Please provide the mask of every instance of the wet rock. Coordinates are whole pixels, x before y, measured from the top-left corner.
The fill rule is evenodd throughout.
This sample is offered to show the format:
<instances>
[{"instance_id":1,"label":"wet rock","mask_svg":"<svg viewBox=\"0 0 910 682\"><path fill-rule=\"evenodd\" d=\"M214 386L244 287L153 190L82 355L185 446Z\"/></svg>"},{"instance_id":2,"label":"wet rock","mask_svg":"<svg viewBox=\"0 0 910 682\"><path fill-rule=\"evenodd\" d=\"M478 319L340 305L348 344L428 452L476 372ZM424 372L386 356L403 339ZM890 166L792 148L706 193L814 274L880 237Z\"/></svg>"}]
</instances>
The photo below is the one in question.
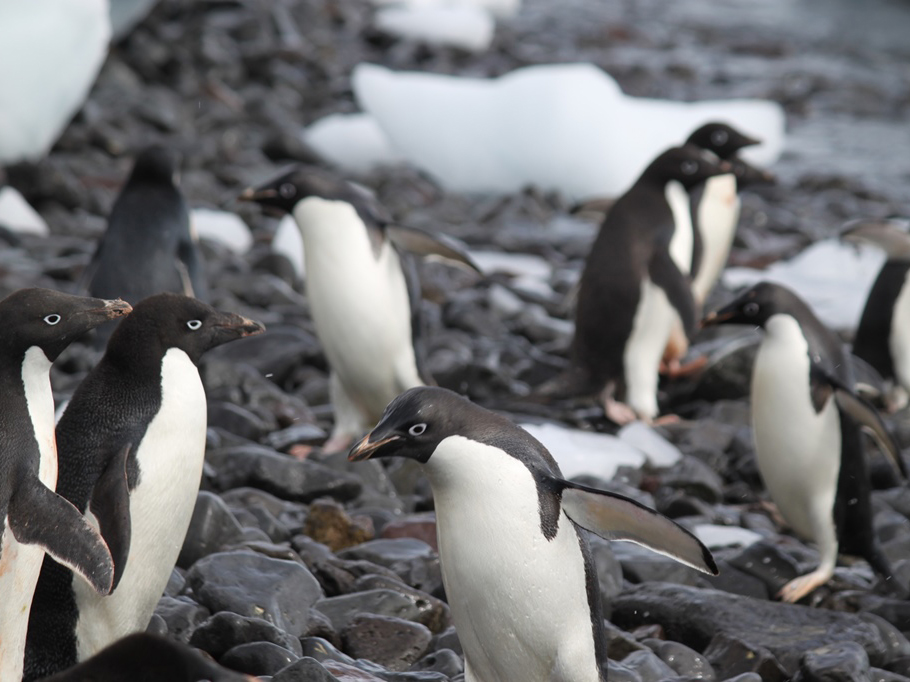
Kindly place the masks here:
<instances>
[{"instance_id":1,"label":"wet rock","mask_svg":"<svg viewBox=\"0 0 910 682\"><path fill-rule=\"evenodd\" d=\"M679 676L700 679L711 682L717 678L711 665L703 655L678 642L655 639L646 639L641 642L648 647Z\"/></svg>"},{"instance_id":2,"label":"wet rock","mask_svg":"<svg viewBox=\"0 0 910 682\"><path fill-rule=\"evenodd\" d=\"M148 625L146 628L146 632L150 634L164 636L168 635L168 627L167 623L162 616L157 613L153 613Z\"/></svg>"},{"instance_id":3,"label":"wet rock","mask_svg":"<svg viewBox=\"0 0 910 682\"><path fill-rule=\"evenodd\" d=\"M187 570L198 560L231 544L239 542L243 537L243 530L221 498L211 492L199 491L189 527L176 565Z\"/></svg>"},{"instance_id":4,"label":"wet rock","mask_svg":"<svg viewBox=\"0 0 910 682\"><path fill-rule=\"evenodd\" d=\"M423 542L430 546L433 550L438 552L436 529L436 520L434 512L418 513L399 518L384 525L381 532L381 537L386 539L403 538L412 538Z\"/></svg>"},{"instance_id":5,"label":"wet rock","mask_svg":"<svg viewBox=\"0 0 910 682\"><path fill-rule=\"evenodd\" d=\"M165 588L164 594L168 596L175 597L181 594L185 590L186 582L184 572L176 566L172 571Z\"/></svg>"},{"instance_id":6,"label":"wet rock","mask_svg":"<svg viewBox=\"0 0 910 682\"><path fill-rule=\"evenodd\" d=\"M274 428L273 424L267 423L251 411L240 406L229 402L209 400L207 404L207 418L209 426L222 429L250 441L257 441Z\"/></svg>"},{"instance_id":7,"label":"wet rock","mask_svg":"<svg viewBox=\"0 0 910 682\"><path fill-rule=\"evenodd\" d=\"M612 682L643 682L641 676L631 668L624 664L611 659L606 663L606 678Z\"/></svg>"},{"instance_id":8,"label":"wet rock","mask_svg":"<svg viewBox=\"0 0 910 682\"><path fill-rule=\"evenodd\" d=\"M271 558L249 552L225 552L211 555L197 562L188 573L187 580L198 600L213 611L230 611L236 614L265 619L292 636L299 636L306 628L309 609L322 597L322 591L316 579L304 566L296 562Z\"/></svg>"},{"instance_id":9,"label":"wet rock","mask_svg":"<svg viewBox=\"0 0 910 682\"><path fill-rule=\"evenodd\" d=\"M441 587L442 581L438 555L431 547L422 541L411 538L399 538L395 539L378 539L338 552L339 558L351 560L365 560L391 569L407 584L427 592L433 592Z\"/></svg>"},{"instance_id":10,"label":"wet rock","mask_svg":"<svg viewBox=\"0 0 910 682\"><path fill-rule=\"evenodd\" d=\"M781 588L800 574L796 561L771 542L767 541L759 541L746 547L727 559L728 563L740 571L757 579L764 583L770 594L777 594Z\"/></svg>"},{"instance_id":11,"label":"wet rock","mask_svg":"<svg viewBox=\"0 0 910 682\"><path fill-rule=\"evenodd\" d=\"M709 661L721 679L749 672L759 673L762 682L784 682L789 676L771 652L762 647L751 646L739 638L730 636L724 633L718 633L711 641L704 653L705 658Z\"/></svg>"},{"instance_id":12,"label":"wet rock","mask_svg":"<svg viewBox=\"0 0 910 682\"><path fill-rule=\"evenodd\" d=\"M405 671L426 652L432 637L430 630L422 625L402 619L372 614L359 614L341 632L344 650L354 658L365 658L393 671Z\"/></svg>"},{"instance_id":13,"label":"wet rock","mask_svg":"<svg viewBox=\"0 0 910 682\"><path fill-rule=\"evenodd\" d=\"M415 595L385 588L370 590L324 599L316 603L315 608L328 617L336 631L342 632L359 613L366 613L394 617L421 623L427 620L433 621L438 619L430 600Z\"/></svg>"},{"instance_id":14,"label":"wet rock","mask_svg":"<svg viewBox=\"0 0 910 682\"><path fill-rule=\"evenodd\" d=\"M635 544L627 542L616 542L611 546L621 565L624 577L632 583L660 582L699 586L707 584L703 573Z\"/></svg>"},{"instance_id":15,"label":"wet rock","mask_svg":"<svg viewBox=\"0 0 910 682\"><path fill-rule=\"evenodd\" d=\"M676 676L675 671L666 663L659 658L656 654L649 650L640 650L631 653L622 660L622 664L639 675L643 682L659 682Z\"/></svg>"},{"instance_id":16,"label":"wet rock","mask_svg":"<svg viewBox=\"0 0 910 682\"><path fill-rule=\"evenodd\" d=\"M434 636L434 638L430 648L433 650L450 649L463 656L463 650L457 633L453 625L446 628L446 629Z\"/></svg>"},{"instance_id":17,"label":"wet rock","mask_svg":"<svg viewBox=\"0 0 910 682\"><path fill-rule=\"evenodd\" d=\"M422 657L411 666L411 670L416 671L428 671L440 673L450 678L458 674L463 672L464 668L462 657L450 649L438 649Z\"/></svg>"},{"instance_id":18,"label":"wet rock","mask_svg":"<svg viewBox=\"0 0 910 682\"><path fill-rule=\"evenodd\" d=\"M170 637L186 643L195 627L207 619L211 613L206 607L195 602L187 597L171 597L163 596L156 605L155 614L165 622Z\"/></svg>"},{"instance_id":19,"label":"wet rock","mask_svg":"<svg viewBox=\"0 0 910 682\"><path fill-rule=\"evenodd\" d=\"M282 647L270 642L260 641L237 645L226 652L219 660L223 666L252 675L273 675L298 659L297 655Z\"/></svg>"},{"instance_id":20,"label":"wet rock","mask_svg":"<svg viewBox=\"0 0 910 682\"><path fill-rule=\"evenodd\" d=\"M324 666L315 659L310 657L303 657L273 675L271 682L336 682L337 678L333 676L326 670Z\"/></svg>"},{"instance_id":21,"label":"wet rock","mask_svg":"<svg viewBox=\"0 0 910 682\"><path fill-rule=\"evenodd\" d=\"M302 650L298 639L287 634L271 623L260 618L247 617L226 611L221 611L213 615L195 629L189 641L191 645L207 652L219 659L225 652L239 645L254 642L271 642L299 656Z\"/></svg>"},{"instance_id":22,"label":"wet rock","mask_svg":"<svg viewBox=\"0 0 910 682\"><path fill-rule=\"evenodd\" d=\"M612 548L611 543L591 533L588 537L589 546L594 559L605 617L609 617L610 609L610 604L613 598L623 590L623 569Z\"/></svg>"},{"instance_id":23,"label":"wet rock","mask_svg":"<svg viewBox=\"0 0 910 682\"><path fill-rule=\"evenodd\" d=\"M647 648L644 644L640 642L625 631L619 628L607 619L603 622L606 645L606 649L608 657L613 660L620 661L633 652L643 650Z\"/></svg>"},{"instance_id":24,"label":"wet rock","mask_svg":"<svg viewBox=\"0 0 910 682\"><path fill-rule=\"evenodd\" d=\"M663 485L683 491L687 494L712 504L722 499L723 493L723 482L719 475L701 460L691 456L683 456L683 458L666 471L661 474L661 481Z\"/></svg>"},{"instance_id":25,"label":"wet rock","mask_svg":"<svg viewBox=\"0 0 910 682\"><path fill-rule=\"evenodd\" d=\"M325 544L334 552L369 541L374 536L372 521L369 517L359 516L351 517L346 513L341 505L329 498L315 500L310 504L309 511L303 528L303 532L318 542Z\"/></svg>"},{"instance_id":26,"label":"wet rock","mask_svg":"<svg viewBox=\"0 0 910 682\"><path fill-rule=\"evenodd\" d=\"M417 622L424 624L434 633L441 632L451 624L451 614L448 604L443 600L401 582L397 579L385 575L368 574L358 577L353 586L353 591L363 591L375 589L390 589L410 596L426 610Z\"/></svg>"}]
</instances>

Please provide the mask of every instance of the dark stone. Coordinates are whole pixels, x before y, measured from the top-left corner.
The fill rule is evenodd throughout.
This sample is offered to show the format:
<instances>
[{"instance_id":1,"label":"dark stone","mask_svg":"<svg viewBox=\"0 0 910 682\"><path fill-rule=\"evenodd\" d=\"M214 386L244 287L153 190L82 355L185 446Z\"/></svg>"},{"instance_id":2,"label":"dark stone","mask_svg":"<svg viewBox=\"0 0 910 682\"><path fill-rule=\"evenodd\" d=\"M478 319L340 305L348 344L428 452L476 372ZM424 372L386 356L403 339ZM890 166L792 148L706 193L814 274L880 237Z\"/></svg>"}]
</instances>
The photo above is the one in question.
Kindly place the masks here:
<instances>
[{"instance_id":1,"label":"dark stone","mask_svg":"<svg viewBox=\"0 0 910 682\"><path fill-rule=\"evenodd\" d=\"M643 650L647 648L645 645L637 640L625 631L615 626L612 622L606 620L603 622L607 656L611 659L616 661L620 661L633 652Z\"/></svg>"},{"instance_id":2,"label":"dark stone","mask_svg":"<svg viewBox=\"0 0 910 682\"><path fill-rule=\"evenodd\" d=\"M184 590L186 586L186 581L184 573L179 568L175 567L172 571L164 590L164 594L173 597L179 596Z\"/></svg>"},{"instance_id":3,"label":"dark stone","mask_svg":"<svg viewBox=\"0 0 910 682\"><path fill-rule=\"evenodd\" d=\"M611 543L590 533L588 539L590 549L595 562L595 566L604 610L604 616L608 618L611 611L611 603L613 598L623 590L623 569L614 552Z\"/></svg>"},{"instance_id":4,"label":"dark stone","mask_svg":"<svg viewBox=\"0 0 910 682\"><path fill-rule=\"evenodd\" d=\"M188 569L200 559L227 546L241 541L243 537L243 529L231 513L226 504L215 494L204 491L199 491L191 520L177 563L178 568Z\"/></svg>"},{"instance_id":5,"label":"dark stone","mask_svg":"<svg viewBox=\"0 0 910 682\"><path fill-rule=\"evenodd\" d=\"M805 651L839 641L854 641L862 645L874 665L881 666L887 662L888 649L878 629L855 615L789 604L758 600L708 589L666 584L644 584L631 587L614 600L613 621L620 627L629 628L644 624L657 623L663 626L669 638L680 642L696 650L703 650L719 632L728 638L741 640L748 649L768 649L790 675L795 674L800 658Z\"/></svg>"},{"instance_id":6,"label":"dark stone","mask_svg":"<svg viewBox=\"0 0 910 682\"><path fill-rule=\"evenodd\" d=\"M329 661L335 661L354 664L354 659L339 650L329 642L323 639L315 637L301 638L301 644L303 652L303 656L309 656L322 663Z\"/></svg>"},{"instance_id":7,"label":"dark stone","mask_svg":"<svg viewBox=\"0 0 910 682\"><path fill-rule=\"evenodd\" d=\"M438 618L433 604L427 599L408 593L387 589L376 589L324 599L316 603L315 608L328 617L336 631L342 632L359 613L368 613L394 617L421 623L428 619L432 621Z\"/></svg>"},{"instance_id":8,"label":"dark stone","mask_svg":"<svg viewBox=\"0 0 910 682\"><path fill-rule=\"evenodd\" d=\"M298 659L297 655L282 647L270 642L259 641L237 645L227 651L218 661L223 665L237 671L253 675L273 675Z\"/></svg>"},{"instance_id":9,"label":"dark stone","mask_svg":"<svg viewBox=\"0 0 910 682\"><path fill-rule=\"evenodd\" d=\"M335 552L369 541L374 537L372 521L369 517L359 516L351 517L346 513L341 505L329 498L314 500L310 505L309 510L303 529L304 534L325 545Z\"/></svg>"},{"instance_id":10,"label":"dark stone","mask_svg":"<svg viewBox=\"0 0 910 682\"><path fill-rule=\"evenodd\" d=\"M725 560L718 560L717 564L719 572L718 576L707 576L706 580L712 588L732 593L759 599L770 599L771 593L764 581L748 573L742 571Z\"/></svg>"},{"instance_id":11,"label":"dark stone","mask_svg":"<svg viewBox=\"0 0 910 682\"><path fill-rule=\"evenodd\" d=\"M294 637L306 630L309 609L322 597L322 591L317 581L304 566L293 561L275 559L250 552L241 551L213 554L197 562L188 574L188 582L196 597L213 611L231 611L240 615L263 618Z\"/></svg>"},{"instance_id":12,"label":"dark stone","mask_svg":"<svg viewBox=\"0 0 910 682\"><path fill-rule=\"evenodd\" d=\"M447 603L427 593L407 585L394 578L384 575L369 574L358 577L353 586L354 591L363 591L377 589L390 589L410 596L422 604L426 603L427 607L425 614L417 621L428 627L434 633L441 632L451 624L451 613Z\"/></svg>"},{"instance_id":13,"label":"dark stone","mask_svg":"<svg viewBox=\"0 0 910 682\"><path fill-rule=\"evenodd\" d=\"M381 532L381 537L386 539L403 538L411 538L422 541L438 552L437 541L435 512L426 512L419 514L415 514L393 520L384 525Z\"/></svg>"},{"instance_id":14,"label":"dark stone","mask_svg":"<svg viewBox=\"0 0 910 682\"><path fill-rule=\"evenodd\" d=\"M253 642L272 642L298 655L301 655L301 647L298 639L287 634L271 623L259 618L247 617L226 611L221 611L213 615L195 629L189 641L192 646L203 650L218 658L228 650L241 644Z\"/></svg>"},{"instance_id":15,"label":"dark stone","mask_svg":"<svg viewBox=\"0 0 910 682\"><path fill-rule=\"evenodd\" d=\"M442 673L448 677L452 677L464 671L464 665L461 656L450 649L442 648L425 655L411 666L411 670L416 671L430 671Z\"/></svg>"},{"instance_id":16,"label":"dark stone","mask_svg":"<svg viewBox=\"0 0 910 682\"><path fill-rule=\"evenodd\" d=\"M326 670L324 666L315 659L310 657L303 657L273 675L271 682L337 682L337 679Z\"/></svg>"},{"instance_id":17,"label":"dark stone","mask_svg":"<svg viewBox=\"0 0 910 682\"><path fill-rule=\"evenodd\" d=\"M207 619L210 615L210 610L186 597L172 597L164 596L159 600L154 613L166 622L168 636L186 644L195 627Z\"/></svg>"},{"instance_id":18,"label":"dark stone","mask_svg":"<svg viewBox=\"0 0 910 682\"><path fill-rule=\"evenodd\" d=\"M800 670L793 682L852 682L858 680L869 679L870 673L869 659L864 649L858 644L854 642L837 642L806 652L800 662Z\"/></svg>"},{"instance_id":19,"label":"dark stone","mask_svg":"<svg viewBox=\"0 0 910 682\"><path fill-rule=\"evenodd\" d=\"M783 552L774 544L766 540L761 540L744 548L737 554L727 559L728 563L740 571L760 580L767 586L769 594L774 595L786 584L800 575L797 563L793 558Z\"/></svg>"},{"instance_id":20,"label":"dark stone","mask_svg":"<svg viewBox=\"0 0 910 682\"><path fill-rule=\"evenodd\" d=\"M653 652L650 650L640 650L631 653L622 660L622 664L639 675L643 682L661 682L676 676L676 672Z\"/></svg>"},{"instance_id":21,"label":"dark stone","mask_svg":"<svg viewBox=\"0 0 910 682\"><path fill-rule=\"evenodd\" d=\"M463 650L457 633L453 625L447 628L435 636L430 647L433 650L451 649L463 657Z\"/></svg>"},{"instance_id":22,"label":"dark stone","mask_svg":"<svg viewBox=\"0 0 910 682\"><path fill-rule=\"evenodd\" d=\"M641 676L631 668L620 662L610 659L606 665L606 678L611 682L643 682Z\"/></svg>"},{"instance_id":23,"label":"dark stone","mask_svg":"<svg viewBox=\"0 0 910 682\"><path fill-rule=\"evenodd\" d=\"M696 678L711 682L716 679L715 671L706 658L701 654L678 642L655 639L645 639L642 643L649 647L663 661L680 676Z\"/></svg>"},{"instance_id":24,"label":"dark stone","mask_svg":"<svg viewBox=\"0 0 910 682\"><path fill-rule=\"evenodd\" d=\"M222 429L250 441L256 441L274 428L251 411L240 406L232 403L210 399L207 404L207 417L209 426Z\"/></svg>"},{"instance_id":25,"label":"dark stone","mask_svg":"<svg viewBox=\"0 0 910 682\"><path fill-rule=\"evenodd\" d=\"M431 547L422 541L408 538L374 540L337 552L338 558L350 560L365 560L391 569L407 584L427 592L432 592L442 586L441 570L438 555Z\"/></svg>"},{"instance_id":26,"label":"dark stone","mask_svg":"<svg viewBox=\"0 0 910 682\"><path fill-rule=\"evenodd\" d=\"M721 500L723 493L723 481L717 473L703 462L695 457L685 455L669 469L660 474L661 483L665 486L683 491L686 494L712 504Z\"/></svg>"},{"instance_id":27,"label":"dark stone","mask_svg":"<svg viewBox=\"0 0 910 682\"><path fill-rule=\"evenodd\" d=\"M759 674L763 682L783 682L790 677L770 651L764 648L751 646L740 639L723 633L718 633L712 640L704 653L705 658L710 662L719 677L723 679L744 673L754 672Z\"/></svg>"},{"instance_id":28,"label":"dark stone","mask_svg":"<svg viewBox=\"0 0 910 682\"><path fill-rule=\"evenodd\" d=\"M344 650L355 659L365 658L393 671L405 671L426 652L432 637L430 630L421 624L391 617L372 614L359 614L341 632Z\"/></svg>"},{"instance_id":29,"label":"dark stone","mask_svg":"<svg viewBox=\"0 0 910 682\"><path fill-rule=\"evenodd\" d=\"M621 565L624 577L632 583L658 582L675 583L682 585L702 586L706 584L705 574L671 559L636 544L627 542L613 543L612 548Z\"/></svg>"},{"instance_id":30,"label":"dark stone","mask_svg":"<svg viewBox=\"0 0 910 682\"><path fill-rule=\"evenodd\" d=\"M162 616L154 612L145 631L150 634L164 636L168 635L168 628L167 623Z\"/></svg>"}]
</instances>

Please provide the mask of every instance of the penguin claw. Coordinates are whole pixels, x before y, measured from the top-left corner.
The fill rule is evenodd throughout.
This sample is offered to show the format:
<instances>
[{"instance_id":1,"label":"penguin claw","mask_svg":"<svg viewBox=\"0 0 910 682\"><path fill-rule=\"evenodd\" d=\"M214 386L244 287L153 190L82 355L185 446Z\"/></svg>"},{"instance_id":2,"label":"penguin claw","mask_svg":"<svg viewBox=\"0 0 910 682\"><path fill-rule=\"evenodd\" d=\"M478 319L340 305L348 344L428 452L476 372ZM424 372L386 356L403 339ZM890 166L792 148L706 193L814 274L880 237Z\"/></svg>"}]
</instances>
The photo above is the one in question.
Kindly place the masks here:
<instances>
[{"instance_id":1,"label":"penguin claw","mask_svg":"<svg viewBox=\"0 0 910 682\"><path fill-rule=\"evenodd\" d=\"M815 571L792 580L782 587L777 594L778 598L782 601L789 603L795 603L828 581L832 575L832 571L824 568L820 568Z\"/></svg>"},{"instance_id":2,"label":"penguin claw","mask_svg":"<svg viewBox=\"0 0 910 682\"><path fill-rule=\"evenodd\" d=\"M621 426L623 426L637 420L639 417L631 407L626 404L610 398L605 398L603 405L605 415L612 421Z\"/></svg>"}]
</instances>

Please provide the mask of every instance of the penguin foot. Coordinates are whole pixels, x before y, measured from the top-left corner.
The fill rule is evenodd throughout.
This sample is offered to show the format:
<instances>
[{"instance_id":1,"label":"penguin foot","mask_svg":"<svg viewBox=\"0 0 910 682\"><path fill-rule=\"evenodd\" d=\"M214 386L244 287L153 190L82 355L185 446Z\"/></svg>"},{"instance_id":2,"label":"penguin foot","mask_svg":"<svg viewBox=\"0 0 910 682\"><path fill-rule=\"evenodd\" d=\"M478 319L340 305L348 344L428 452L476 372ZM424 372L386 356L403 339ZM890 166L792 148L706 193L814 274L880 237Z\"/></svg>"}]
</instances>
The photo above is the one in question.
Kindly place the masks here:
<instances>
[{"instance_id":1,"label":"penguin foot","mask_svg":"<svg viewBox=\"0 0 910 682\"><path fill-rule=\"evenodd\" d=\"M790 603L795 603L817 588L826 583L832 577L833 569L819 567L820 568L808 574L796 578L783 586L776 596L782 601Z\"/></svg>"},{"instance_id":2,"label":"penguin foot","mask_svg":"<svg viewBox=\"0 0 910 682\"><path fill-rule=\"evenodd\" d=\"M610 397L604 399L603 404L605 415L612 421L621 426L622 426L637 420L639 417L631 407Z\"/></svg>"},{"instance_id":3,"label":"penguin foot","mask_svg":"<svg viewBox=\"0 0 910 682\"><path fill-rule=\"evenodd\" d=\"M674 424L680 423L682 420L678 415L674 414L667 414L659 417L655 419L650 423L655 426Z\"/></svg>"}]
</instances>

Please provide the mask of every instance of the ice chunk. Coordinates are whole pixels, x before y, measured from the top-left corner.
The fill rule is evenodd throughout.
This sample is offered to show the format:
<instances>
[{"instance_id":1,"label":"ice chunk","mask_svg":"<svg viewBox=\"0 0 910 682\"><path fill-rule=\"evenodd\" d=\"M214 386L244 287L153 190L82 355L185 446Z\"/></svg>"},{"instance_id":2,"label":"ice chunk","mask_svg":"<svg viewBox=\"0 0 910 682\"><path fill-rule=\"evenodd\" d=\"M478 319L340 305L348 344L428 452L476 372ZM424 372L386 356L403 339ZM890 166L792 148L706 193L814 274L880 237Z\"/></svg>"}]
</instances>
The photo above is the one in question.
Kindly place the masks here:
<instances>
[{"instance_id":1,"label":"ice chunk","mask_svg":"<svg viewBox=\"0 0 910 682\"><path fill-rule=\"evenodd\" d=\"M709 524L699 524L694 527L693 532L704 545L711 549L719 549L724 547L739 546L745 547L763 539L762 535L754 531L736 526L725 526Z\"/></svg>"},{"instance_id":2,"label":"ice chunk","mask_svg":"<svg viewBox=\"0 0 910 682\"><path fill-rule=\"evenodd\" d=\"M31 207L17 190L10 186L0 187L0 225L16 232L33 234L41 236L49 236L49 229L47 224L41 216Z\"/></svg>"},{"instance_id":3,"label":"ice chunk","mask_svg":"<svg viewBox=\"0 0 910 682\"><path fill-rule=\"evenodd\" d=\"M405 5L380 9L374 18L374 24L377 29L394 36L422 41L434 45L447 45L473 52L481 52L489 48L493 38L495 25L493 17L484 9L470 5L449 5L417 7Z\"/></svg>"},{"instance_id":4,"label":"ice chunk","mask_svg":"<svg viewBox=\"0 0 910 682\"><path fill-rule=\"evenodd\" d=\"M621 428L617 435L619 439L634 446L646 455L648 462L652 467L663 468L669 467L681 459L682 455L678 448L668 441L651 427L640 421L634 421Z\"/></svg>"},{"instance_id":5,"label":"ice chunk","mask_svg":"<svg viewBox=\"0 0 910 682\"><path fill-rule=\"evenodd\" d=\"M823 323L835 330L851 330L856 328L868 294L885 259L882 251L870 245L853 246L836 239L828 239L814 243L791 259L774 263L764 270L748 268L729 268L724 272L722 282L729 288L745 287L764 280L779 283L791 289L804 299Z\"/></svg>"},{"instance_id":6,"label":"ice chunk","mask_svg":"<svg viewBox=\"0 0 910 682\"><path fill-rule=\"evenodd\" d=\"M377 166L397 164L403 159L394 149L374 118L368 114L359 113L355 114L332 114L316 121L303 130L301 138L327 161L346 172L355 173L365 173Z\"/></svg>"},{"instance_id":7,"label":"ice chunk","mask_svg":"<svg viewBox=\"0 0 910 682\"><path fill-rule=\"evenodd\" d=\"M546 447L559 465L564 478L569 479L583 475L590 475L607 480L611 480L620 466L642 467L646 460L645 454L633 446L611 435L573 429L552 423L542 424L522 424L521 426Z\"/></svg>"},{"instance_id":8,"label":"ice chunk","mask_svg":"<svg viewBox=\"0 0 910 682\"><path fill-rule=\"evenodd\" d=\"M272 242L272 250L287 257L293 266L299 277L303 279L305 275L304 245L301 233L295 219L289 215L285 215L281 220Z\"/></svg>"},{"instance_id":9,"label":"ice chunk","mask_svg":"<svg viewBox=\"0 0 910 682\"><path fill-rule=\"evenodd\" d=\"M222 211L204 208L198 208L191 211L191 227L200 238L220 243L238 254L244 254L252 247L253 240L250 230L241 218L232 212Z\"/></svg>"},{"instance_id":10,"label":"ice chunk","mask_svg":"<svg viewBox=\"0 0 910 682\"><path fill-rule=\"evenodd\" d=\"M512 193L528 185L557 190L576 200L599 196L617 196L627 189L651 160L669 146L682 143L696 127L713 120L725 121L764 142L742 153L753 163L767 165L777 160L783 144L784 114L779 104L761 100L684 102L628 97L608 74L591 64L538 65L522 68L496 79L479 79L415 72L395 72L373 64L360 64L353 70L352 83L360 108L374 116L394 148L412 163L433 175L446 189L463 192Z\"/></svg>"},{"instance_id":11,"label":"ice chunk","mask_svg":"<svg viewBox=\"0 0 910 682\"><path fill-rule=\"evenodd\" d=\"M0 151L0 165L23 160L34 160L46 154L72 116L82 105L106 56L111 33L108 0L11 0L0 3Z\"/></svg>"},{"instance_id":12,"label":"ice chunk","mask_svg":"<svg viewBox=\"0 0 910 682\"><path fill-rule=\"evenodd\" d=\"M532 254L511 253L491 251L473 251L469 254L484 274L488 275L496 272L503 273L518 277L527 277L533 279L548 280L552 274L552 267L546 259Z\"/></svg>"},{"instance_id":13,"label":"ice chunk","mask_svg":"<svg viewBox=\"0 0 910 682\"><path fill-rule=\"evenodd\" d=\"M373 4L382 6L399 5L415 8L426 8L451 7L481 9L485 10L499 18L504 18L514 15L518 10L521 4L520 0L373 0Z\"/></svg>"}]
</instances>

